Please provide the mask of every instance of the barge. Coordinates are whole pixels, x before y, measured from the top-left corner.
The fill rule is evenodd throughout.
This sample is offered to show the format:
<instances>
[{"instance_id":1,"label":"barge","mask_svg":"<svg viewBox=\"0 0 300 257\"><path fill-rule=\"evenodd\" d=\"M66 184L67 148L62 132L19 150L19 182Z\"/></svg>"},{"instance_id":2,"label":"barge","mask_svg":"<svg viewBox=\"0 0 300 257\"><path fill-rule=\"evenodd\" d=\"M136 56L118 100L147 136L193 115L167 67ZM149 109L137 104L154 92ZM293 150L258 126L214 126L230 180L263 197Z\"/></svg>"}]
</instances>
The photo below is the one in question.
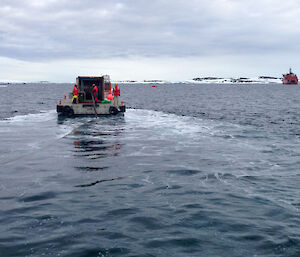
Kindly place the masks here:
<instances>
[{"instance_id":1,"label":"barge","mask_svg":"<svg viewBox=\"0 0 300 257\"><path fill-rule=\"evenodd\" d=\"M80 76L76 78L76 83L74 86L73 92L69 93L69 95L60 100L57 106L57 111L58 115L70 117L85 115L95 115L96 117L99 115L115 115L119 113L123 113L126 111L126 107L124 103L120 99L120 88L116 85L112 90L111 85L110 78L107 74L103 76L95 77Z\"/></svg>"}]
</instances>

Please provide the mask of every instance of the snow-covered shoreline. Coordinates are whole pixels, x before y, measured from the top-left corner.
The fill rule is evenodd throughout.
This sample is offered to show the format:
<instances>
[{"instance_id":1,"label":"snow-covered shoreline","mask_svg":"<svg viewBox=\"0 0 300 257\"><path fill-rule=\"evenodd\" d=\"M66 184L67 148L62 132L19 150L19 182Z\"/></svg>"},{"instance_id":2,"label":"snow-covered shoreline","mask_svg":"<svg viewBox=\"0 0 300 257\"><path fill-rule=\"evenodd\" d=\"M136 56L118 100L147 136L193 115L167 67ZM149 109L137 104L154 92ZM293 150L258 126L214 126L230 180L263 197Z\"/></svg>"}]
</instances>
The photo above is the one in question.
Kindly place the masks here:
<instances>
[{"instance_id":1,"label":"snow-covered shoreline","mask_svg":"<svg viewBox=\"0 0 300 257\"><path fill-rule=\"evenodd\" d=\"M124 84L180 84L233 84L282 84L282 79L280 78L268 77L264 77L260 76L262 77L252 78L214 78L210 77L202 78L197 78L189 80L170 81L164 80L140 80L142 81L134 80L111 81L113 82L111 83Z\"/></svg>"},{"instance_id":2,"label":"snow-covered shoreline","mask_svg":"<svg viewBox=\"0 0 300 257\"><path fill-rule=\"evenodd\" d=\"M162 84L282 84L282 79L280 78L271 77L263 76L253 78L224 78L210 77L196 78L188 80L178 80L174 81L170 80L111 80L112 84L149 84L153 85ZM0 85L20 84L35 83L45 84L54 83L58 83L60 82L40 81L36 82L32 82L12 81L4 80L0 81ZM68 83L73 83L72 81Z\"/></svg>"}]
</instances>

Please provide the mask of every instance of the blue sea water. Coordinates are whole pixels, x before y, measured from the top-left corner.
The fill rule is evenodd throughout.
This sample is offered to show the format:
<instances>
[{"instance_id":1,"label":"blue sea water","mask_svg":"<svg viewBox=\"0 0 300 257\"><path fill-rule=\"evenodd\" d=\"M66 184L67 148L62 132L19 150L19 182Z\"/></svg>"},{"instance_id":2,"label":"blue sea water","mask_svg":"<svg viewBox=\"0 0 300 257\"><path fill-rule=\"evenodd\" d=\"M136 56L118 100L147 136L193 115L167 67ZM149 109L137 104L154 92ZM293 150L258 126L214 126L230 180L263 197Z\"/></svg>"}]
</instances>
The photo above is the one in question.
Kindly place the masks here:
<instances>
[{"instance_id":1,"label":"blue sea water","mask_svg":"<svg viewBox=\"0 0 300 257\"><path fill-rule=\"evenodd\" d=\"M11 84L0 88L0 256L155 256L300 256L300 87L271 84L263 85L166 84L157 86L138 84L121 85L121 96L128 108L124 116L105 117L59 118L55 111L58 100L73 89L71 84Z\"/></svg>"}]
</instances>

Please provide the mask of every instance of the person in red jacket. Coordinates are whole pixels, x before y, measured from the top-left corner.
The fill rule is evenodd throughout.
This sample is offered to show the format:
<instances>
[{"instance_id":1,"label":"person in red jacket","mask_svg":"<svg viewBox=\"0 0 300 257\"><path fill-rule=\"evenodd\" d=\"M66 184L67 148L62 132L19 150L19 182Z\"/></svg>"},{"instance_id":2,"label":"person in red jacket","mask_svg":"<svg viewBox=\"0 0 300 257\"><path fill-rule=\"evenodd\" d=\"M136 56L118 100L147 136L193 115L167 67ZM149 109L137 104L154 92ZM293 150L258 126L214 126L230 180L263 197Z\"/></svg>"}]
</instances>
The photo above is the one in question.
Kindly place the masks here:
<instances>
[{"instance_id":1,"label":"person in red jacket","mask_svg":"<svg viewBox=\"0 0 300 257\"><path fill-rule=\"evenodd\" d=\"M120 89L116 83L115 86L113 90L114 97L115 96L120 96Z\"/></svg>"},{"instance_id":2,"label":"person in red jacket","mask_svg":"<svg viewBox=\"0 0 300 257\"><path fill-rule=\"evenodd\" d=\"M96 85L94 84L92 85L93 89L92 87L92 92L95 102L95 104L98 100L98 89Z\"/></svg>"},{"instance_id":3,"label":"person in red jacket","mask_svg":"<svg viewBox=\"0 0 300 257\"><path fill-rule=\"evenodd\" d=\"M76 83L73 88L73 95L72 102L74 103L78 103L78 86Z\"/></svg>"}]
</instances>

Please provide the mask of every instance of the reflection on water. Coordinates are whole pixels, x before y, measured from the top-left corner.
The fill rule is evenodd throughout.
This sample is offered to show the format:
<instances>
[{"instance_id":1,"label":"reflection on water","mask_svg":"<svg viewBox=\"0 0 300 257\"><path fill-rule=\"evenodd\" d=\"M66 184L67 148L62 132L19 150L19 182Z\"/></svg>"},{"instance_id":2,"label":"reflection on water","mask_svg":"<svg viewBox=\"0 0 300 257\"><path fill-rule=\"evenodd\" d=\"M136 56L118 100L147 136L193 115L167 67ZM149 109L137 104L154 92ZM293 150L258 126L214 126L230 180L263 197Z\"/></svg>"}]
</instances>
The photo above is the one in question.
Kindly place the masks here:
<instances>
[{"instance_id":1,"label":"reflection on water","mask_svg":"<svg viewBox=\"0 0 300 257\"><path fill-rule=\"evenodd\" d=\"M58 118L58 124L63 125L71 125L75 128L67 135L67 139L70 139L72 148L71 151L74 158L74 168L79 171L87 172L91 175L85 175L84 183L75 185L75 187L86 187L93 186L99 183L113 181L121 179L118 174L112 175L110 171L116 161L114 158L119 156L123 146L120 140L124 129L124 117L102 117L97 119L82 117L83 118L68 119Z\"/></svg>"},{"instance_id":2,"label":"reflection on water","mask_svg":"<svg viewBox=\"0 0 300 257\"><path fill-rule=\"evenodd\" d=\"M118 156L120 150L122 146L118 139L121 135L124 128L124 116L104 117L100 117L99 119L83 117L75 118L68 118L61 116L57 116L57 124L63 126L75 127L70 133L65 136L72 138L74 147L73 152L75 157L83 157L91 159L96 159L105 158L109 156Z\"/></svg>"},{"instance_id":3,"label":"reflection on water","mask_svg":"<svg viewBox=\"0 0 300 257\"><path fill-rule=\"evenodd\" d=\"M79 170L92 171L99 171L104 170L110 168L108 167L89 167L85 166L81 167L83 166L77 166L79 167L74 167Z\"/></svg>"},{"instance_id":4,"label":"reflection on water","mask_svg":"<svg viewBox=\"0 0 300 257\"><path fill-rule=\"evenodd\" d=\"M74 146L73 152L76 157L84 157L92 159L96 159L105 158L109 156L118 156L120 150L122 146L120 142L115 139L121 136L121 130L117 128L112 131L94 132L103 129L101 126L97 126L97 124L91 124L88 127L84 126L79 127L79 128L74 130L72 134L76 137L73 142Z\"/></svg>"},{"instance_id":5,"label":"reflection on water","mask_svg":"<svg viewBox=\"0 0 300 257\"><path fill-rule=\"evenodd\" d=\"M108 179L98 180L94 182L87 184L77 185L74 187L88 187L93 186L99 183L113 181L122 179L124 177L118 177L116 178Z\"/></svg>"}]
</instances>

